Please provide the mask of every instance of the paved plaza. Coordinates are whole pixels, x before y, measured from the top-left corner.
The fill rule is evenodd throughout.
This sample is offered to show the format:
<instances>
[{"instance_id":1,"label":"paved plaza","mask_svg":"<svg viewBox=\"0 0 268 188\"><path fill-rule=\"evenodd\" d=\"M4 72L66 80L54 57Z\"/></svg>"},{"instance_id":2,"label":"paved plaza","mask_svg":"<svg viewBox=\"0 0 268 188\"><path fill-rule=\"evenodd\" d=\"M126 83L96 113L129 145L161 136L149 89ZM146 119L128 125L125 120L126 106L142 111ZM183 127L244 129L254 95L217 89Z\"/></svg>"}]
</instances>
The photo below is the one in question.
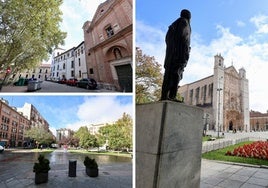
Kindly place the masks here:
<instances>
[{"instance_id":1,"label":"paved plaza","mask_svg":"<svg viewBox=\"0 0 268 188\"><path fill-rule=\"evenodd\" d=\"M225 163L221 162L202 159L201 172L201 183L200 188L268 188L268 168L261 168L257 166L251 165L245 165L230 163Z\"/></svg>"},{"instance_id":2,"label":"paved plaza","mask_svg":"<svg viewBox=\"0 0 268 188\"><path fill-rule=\"evenodd\" d=\"M25 153L25 150L17 150L11 151L6 151L0 154L0 188L25 188L38 187L69 188L132 188L132 162L116 162L110 163L104 162L101 164L99 164L99 176L95 178L88 177L85 172L85 167L83 163L82 157L77 155L66 152L63 152L63 150L57 150L46 156L49 158L51 170L49 172L49 178L48 183L42 184L36 186L34 182L33 164L37 161L38 153ZM76 177L68 177L68 164L70 159L74 159L77 160L77 164Z\"/></svg>"},{"instance_id":3,"label":"paved plaza","mask_svg":"<svg viewBox=\"0 0 268 188\"><path fill-rule=\"evenodd\" d=\"M59 92L63 92L82 93L101 93L105 92L106 93L117 92L112 90L102 89L88 90L84 88L81 88L73 86L69 86L65 84L60 84L53 82L47 81L43 81L41 85L41 89L34 91L29 92L29 93L48 93ZM10 85L6 86L3 86L1 92L17 92L24 93L29 91L26 90L28 90L28 86L19 86Z\"/></svg>"},{"instance_id":4,"label":"paved plaza","mask_svg":"<svg viewBox=\"0 0 268 188\"><path fill-rule=\"evenodd\" d=\"M201 188L268 188L268 169L258 166L254 165L240 164L208 160L202 159L201 172ZM268 132L240 132L234 133L230 132L228 133L224 132L224 138L213 141L209 141L205 144L215 144L230 140L235 140L247 138L250 138L250 140L264 140L268 139ZM207 134L216 137L218 133L210 130Z\"/></svg>"}]
</instances>

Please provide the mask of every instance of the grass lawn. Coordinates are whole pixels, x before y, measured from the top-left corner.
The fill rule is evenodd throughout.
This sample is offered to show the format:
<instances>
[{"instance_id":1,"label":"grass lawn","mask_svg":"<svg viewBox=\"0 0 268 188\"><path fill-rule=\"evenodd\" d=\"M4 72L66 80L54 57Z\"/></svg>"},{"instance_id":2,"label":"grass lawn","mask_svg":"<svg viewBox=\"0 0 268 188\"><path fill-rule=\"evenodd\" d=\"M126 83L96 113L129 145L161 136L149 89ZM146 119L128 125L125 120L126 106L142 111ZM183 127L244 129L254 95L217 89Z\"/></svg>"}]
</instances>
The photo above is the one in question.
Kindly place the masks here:
<instances>
[{"instance_id":1,"label":"grass lawn","mask_svg":"<svg viewBox=\"0 0 268 188\"><path fill-rule=\"evenodd\" d=\"M94 155L109 155L116 156L127 157L131 158L132 156L132 154L131 153L119 152L101 152L103 151L99 152L92 151L82 150L68 150L68 152L75 153L91 154Z\"/></svg>"},{"instance_id":2,"label":"grass lawn","mask_svg":"<svg viewBox=\"0 0 268 188\"><path fill-rule=\"evenodd\" d=\"M257 159L253 158L249 158L233 156L227 156L224 154L228 151L233 151L235 147L242 146L245 144L249 144L253 142L251 141L247 141L249 142L244 142L231 146L221 149L209 152L202 154L202 158L208 159L211 160L227 161L230 162L243 163L257 165L264 165L268 166L268 160Z\"/></svg>"}]
</instances>

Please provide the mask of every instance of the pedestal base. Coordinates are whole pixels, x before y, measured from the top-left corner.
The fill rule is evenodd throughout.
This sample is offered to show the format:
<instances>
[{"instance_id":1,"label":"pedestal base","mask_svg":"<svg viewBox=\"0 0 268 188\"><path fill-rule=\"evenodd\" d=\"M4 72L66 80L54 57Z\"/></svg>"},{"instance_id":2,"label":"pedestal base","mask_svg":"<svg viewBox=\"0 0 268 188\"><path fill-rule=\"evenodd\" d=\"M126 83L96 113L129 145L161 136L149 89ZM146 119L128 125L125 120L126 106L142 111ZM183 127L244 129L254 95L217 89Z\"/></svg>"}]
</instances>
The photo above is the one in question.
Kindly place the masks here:
<instances>
[{"instance_id":1,"label":"pedestal base","mask_svg":"<svg viewBox=\"0 0 268 188\"><path fill-rule=\"evenodd\" d=\"M203 110L197 107L189 106L179 103L167 101L163 101L154 103L139 105L136 106L136 188L157 188L178 187L182 188L199 187L200 185L201 153L202 147L203 115Z\"/></svg>"}]
</instances>

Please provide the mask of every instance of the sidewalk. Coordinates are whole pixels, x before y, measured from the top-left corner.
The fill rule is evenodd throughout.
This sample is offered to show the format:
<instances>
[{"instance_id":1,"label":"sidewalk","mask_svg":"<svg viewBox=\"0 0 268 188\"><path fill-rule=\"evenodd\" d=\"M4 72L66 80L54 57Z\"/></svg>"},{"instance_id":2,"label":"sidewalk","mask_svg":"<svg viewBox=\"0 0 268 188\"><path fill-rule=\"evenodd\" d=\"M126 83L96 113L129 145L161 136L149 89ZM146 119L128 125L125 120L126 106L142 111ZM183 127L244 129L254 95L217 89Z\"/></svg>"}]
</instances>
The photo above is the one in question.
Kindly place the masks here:
<instances>
[{"instance_id":1,"label":"sidewalk","mask_svg":"<svg viewBox=\"0 0 268 188\"><path fill-rule=\"evenodd\" d=\"M268 169L263 168L253 165L239 165L232 163L225 163L221 162L202 159L201 168L201 183L200 188L263 188L268 187Z\"/></svg>"},{"instance_id":2,"label":"sidewalk","mask_svg":"<svg viewBox=\"0 0 268 188\"><path fill-rule=\"evenodd\" d=\"M1 92L27 92L27 86L3 86Z\"/></svg>"}]
</instances>

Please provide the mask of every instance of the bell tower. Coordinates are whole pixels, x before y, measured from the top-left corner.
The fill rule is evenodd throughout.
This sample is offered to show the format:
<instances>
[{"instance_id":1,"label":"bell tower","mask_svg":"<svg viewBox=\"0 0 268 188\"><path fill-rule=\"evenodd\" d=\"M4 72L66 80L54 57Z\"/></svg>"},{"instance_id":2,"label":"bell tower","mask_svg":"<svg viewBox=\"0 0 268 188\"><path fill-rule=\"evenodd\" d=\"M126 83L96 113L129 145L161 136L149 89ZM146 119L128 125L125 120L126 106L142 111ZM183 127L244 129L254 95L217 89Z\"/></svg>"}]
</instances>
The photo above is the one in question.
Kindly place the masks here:
<instances>
[{"instance_id":1,"label":"bell tower","mask_svg":"<svg viewBox=\"0 0 268 188\"><path fill-rule=\"evenodd\" d=\"M218 54L214 56L214 69L213 88L213 113L215 121L215 128L218 133L222 131L223 129L223 108L224 82L224 58L220 55L222 54Z\"/></svg>"},{"instance_id":2,"label":"bell tower","mask_svg":"<svg viewBox=\"0 0 268 188\"><path fill-rule=\"evenodd\" d=\"M240 68L242 69L239 69L240 83L241 102L241 109L243 116L243 120L244 130L248 132L250 131L250 120L249 103L249 92L248 79L246 77L246 72L244 68Z\"/></svg>"}]
</instances>

